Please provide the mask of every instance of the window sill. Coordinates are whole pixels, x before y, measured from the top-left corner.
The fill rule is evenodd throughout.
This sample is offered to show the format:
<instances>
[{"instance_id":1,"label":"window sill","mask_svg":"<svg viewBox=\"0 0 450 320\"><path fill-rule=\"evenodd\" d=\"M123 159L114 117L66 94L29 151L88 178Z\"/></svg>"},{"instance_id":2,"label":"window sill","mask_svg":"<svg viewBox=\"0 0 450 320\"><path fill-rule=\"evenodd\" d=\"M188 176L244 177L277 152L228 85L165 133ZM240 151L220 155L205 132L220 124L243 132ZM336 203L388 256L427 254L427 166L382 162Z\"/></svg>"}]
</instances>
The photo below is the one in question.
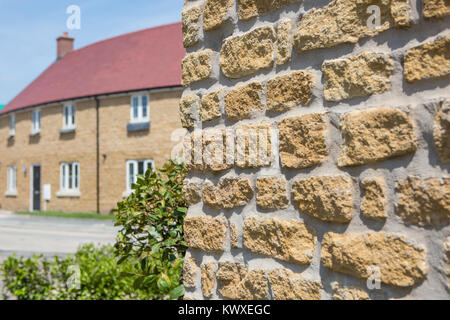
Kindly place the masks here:
<instances>
[{"instance_id":1,"label":"window sill","mask_svg":"<svg viewBox=\"0 0 450 320\"><path fill-rule=\"evenodd\" d=\"M127 128L127 132L132 132L145 131L149 131L150 129L150 122L148 121L146 122L134 122L128 123Z\"/></svg>"},{"instance_id":2,"label":"window sill","mask_svg":"<svg viewBox=\"0 0 450 320\"><path fill-rule=\"evenodd\" d=\"M5 191L5 196L8 197L14 197L14 198L18 196L18 192L16 191L7 191L6 193Z\"/></svg>"},{"instance_id":3,"label":"window sill","mask_svg":"<svg viewBox=\"0 0 450 320\"><path fill-rule=\"evenodd\" d=\"M124 199L129 197L133 192L131 191L126 191L122 193L122 198Z\"/></svg>"},{"instance_id":4,"label":"window sill","mask_svg":"<svg viewBox=\"0 0 450 320\"><path fill-rule=\"evenodd\" d=\"M58 132L61 134L63 134L72 133L76 131L76 128L64 128L66 129L62 129Z\"/></svg>"},{"instance_id":5,"label":"window sill","mask_svg":"<svg viewBox=\"0 0 450 320\"><path fill-rule=\"evenodd\" d=\"M56 195L57 198L80 198L81 196L81 192L77 191L58 191Z\"/></svg>"}]
</instances>

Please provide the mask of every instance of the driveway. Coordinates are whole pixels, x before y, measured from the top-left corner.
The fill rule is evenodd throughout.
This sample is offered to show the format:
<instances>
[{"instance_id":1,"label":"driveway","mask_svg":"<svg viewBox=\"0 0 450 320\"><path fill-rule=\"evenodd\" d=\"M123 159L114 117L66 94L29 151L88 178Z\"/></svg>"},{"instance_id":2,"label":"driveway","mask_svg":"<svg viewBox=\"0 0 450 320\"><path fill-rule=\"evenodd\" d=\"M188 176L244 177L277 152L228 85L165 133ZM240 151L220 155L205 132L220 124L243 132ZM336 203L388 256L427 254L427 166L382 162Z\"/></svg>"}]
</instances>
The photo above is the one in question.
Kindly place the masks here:
<instances>
[{"instance_id":1,"label":"driveway","mask_svg":"<svg viewBox=\"0 0 450 320\"><path fill-rule=\"evenodd\" d=\"M29 257L33 254L41 253L45 256L50 256L57 255L64 256L70 253L74 253L80 245L87 243L102 244L114 244L118 228L113 227L113 221L105 220L71 219L61 218L39 217L20 215L0 211L0 262L15 252L20 256Z\"/></svg>"}]
</instances>

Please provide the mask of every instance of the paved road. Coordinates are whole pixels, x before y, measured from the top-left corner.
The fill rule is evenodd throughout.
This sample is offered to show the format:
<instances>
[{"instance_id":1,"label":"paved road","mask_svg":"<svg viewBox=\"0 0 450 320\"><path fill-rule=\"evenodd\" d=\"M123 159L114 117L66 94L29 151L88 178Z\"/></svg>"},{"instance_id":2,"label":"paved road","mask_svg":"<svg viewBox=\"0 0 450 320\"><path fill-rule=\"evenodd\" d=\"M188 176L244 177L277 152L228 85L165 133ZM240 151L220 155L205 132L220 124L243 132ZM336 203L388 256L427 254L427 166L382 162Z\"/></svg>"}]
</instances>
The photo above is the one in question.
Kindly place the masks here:
<instances>
[{"instance_id":1,"label":"paved road","mask_svg":"<svg viewBox=\"0 0 450 320\"><path fill-rule=\"evenodd\" d=\"M105 244L110 243L114 243L117 230L109 220L92 220L40 217L17 215L10 213L0 211L0 260L4 259L13 253L17 253L17 255L28 257L35 253L41 253L47 256L52 256L55 254L63 256L75 252L80 245L86 243Z\"/></svg>"}]
</instances>

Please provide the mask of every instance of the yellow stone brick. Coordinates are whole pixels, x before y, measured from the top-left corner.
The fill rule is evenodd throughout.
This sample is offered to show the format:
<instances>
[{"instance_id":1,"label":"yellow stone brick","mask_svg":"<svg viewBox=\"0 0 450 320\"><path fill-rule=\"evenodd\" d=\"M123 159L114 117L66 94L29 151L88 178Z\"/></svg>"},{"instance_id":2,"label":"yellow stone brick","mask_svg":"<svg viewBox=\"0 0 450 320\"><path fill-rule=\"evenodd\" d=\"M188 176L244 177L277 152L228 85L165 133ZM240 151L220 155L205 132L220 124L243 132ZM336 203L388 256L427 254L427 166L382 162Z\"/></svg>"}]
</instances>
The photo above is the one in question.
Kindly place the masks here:
<instances>
[{"instance_id":1,"label":"yellow stone brick","mask_svg":"<svg viewBox=\"0 0 450 320\"><path fill-rule=\"evenodd\" d=\"M314 83L314 77L310 71L297 71L286 75L277 77L268 81L267 88L267 110L273 112L283 112L292 109L297 105L308 105L311 100L312 90Z\"/></svg>"},{"instance_id":2,"label":"yellow stone brick","mask_svg":"<svg viewBox=\"0 0 450 320\"><path fill-rule=\"evenodd\" d=\"M339 101L359 97L363 97L375 94L380 94L389 90L391 85L391 77L393 73L393 63L391 59L387 54L365 51L362 54L348 58L325 61L322 66L325 82L324 96L327 101Z\"/></svg>"},{"instance_id":3,"label":"yellow stone brick","mask_svg":"<svg viewBox=\"0 0 450 320\"><path fill-rule=\"evenodd\" d=\"M322 114L316 113L302 116L298 116L284 119L278 124L279 134L279 149L282 166L286 168L298 169L311 167L321 163L327 158L328 152L326 144L325 135L327 128Z\"/></svg>"},{"instance_id":4,"label":"yellow stone brick","mask_svg":"<svg viewBox=\"0 0 450 320\"><path fill-rule=\"evenodd\" d=\"M272 219L262 219L256 216L252 216L244 220L243 235L244 245L247 249L254 253L272 257L285 261L301 265L310 264L314 253L314 249L316 241L316 235L314 230L308 227L303 223L296 221L289 221L281 220L276 218Z\"/></svg>"},{"instance_id":5,"label":"yellow stone brick","mask_svg":"<svg viewBox=\"0 0 450 320\"><path fill-rule=\"evenodd\" d=\"M300 211L322 221L338 223L347 223L352 220L353 200L353 184L350 176L344 175L336 175L334 176L316 176L305 179L299 179L295 180L292 189L292 193L294 202Z\"/></svg>"},{"instance_id":6,"label":"yellow stone brick","mask_svg":"<svg viewBox=\"0 0 450 320\"><path fill-rule=\"evenodd\" d=\"M260 70L273 67L274 61L274 51L276 39L276 34L273 26L266 26L251 31L241 36L232 37L225 40L223 43L220 55L220 63L223 74L227 77L235 79L240 78L254 74Z\"/></svg>"},{"instance_id":7,"label":"yellow stone brick","mask_svg":"<svg viewBox=\"0 0 450 320\"><path fill-rule=\"evenodd\" d=\"M353 111L348 113L342 117L340 127L344 142L341 148L342 150L338 158L338 165L342 167L349 166L355 166L374 163L415 152L417 145L414 133L414 126L408 115L402 111L390 108L373 108L373 109Z\"/></svg>"},{"instance_id":8,"label":"yellow stone brick","mask_svg":"<svg viewBox=\"0 0 450 320\"><path fill-rule=\"evenodd\" d=\"M406 223L425 227L428 226L436 226L445 225L450 222L450 178L430 178L426 179L411 176L404 180L399 182L397 187L398 199L397 213Z\"/></svg>"},{"instance_id":9,"label":"yellow stone brick","mask_svg":"<svg viewBox=\"0 0 450 320\"><path fill-rule=\"evenodd\" d=\"M372 37L393 27L408 27L410 24L410 15L411 11L409 0L336 0L325 6L309 10L302 18L299 23L298 30L294 38L294 45L297 51L303 51L321 48L327 48L346 43L356 44L360 39L367 37ZM373 26L368 23L372 13L367 13L367 8L372 5L376 5L380 9L381 19L379 27Z\"/></svg>"},{"instance_id":10,"label":"yellow stone brick","mask_svg":"<svg viewBox=\"0 0 450 320\"><path fill-rule=\"evenodd\" d=\"M191 248L195 248L211 252L220 252L224 250L225 242L226 238L228 221L223 217L214 218L205 216L196 216L194 217L187 217L184 221L184 235L187 246Z\"/></svg>"},{"instance_id":11,"label":"yellow stone brick","mask_svg":"<svg viewBox=\"0 0 450 320\"><path fill-rule=\"evenodd\" d=\"M204 31L210 31L216 29L222 26L227 17L228 9L234 4L234 0L207 0L205 4L203 15Z\"/></svg>"},{"instance_id":12,"label":"yellow stone brick","mask_svg":"<svg viewBox=\"0 0 450 320\"><path fill-rule=\"evenodd\" d=\"M372 232L365 234L352 233L343 235L330 232L325 235L322 244L322 264L326 267L334 271L354 276L354 277L366 279L372 275L371 267L379 268L381 277L380 282L386 284L401 287L410 287L422 281L426 278L428 271L428 265L426 259L426 253L424 249L411 244L406 241L404 237L383 233Z\"/></svg>"},{"instance_id":13,"label":"yellow stone brick","mask_svg":"<svg viewBox=\"0 0 450 320\"><path fill-rule=\"evenodd\" d=\"M450 77L450 36L446 37L440 38L432 42L428 42L407 51L404 60L404 71L405 77L408 82L413 82L426 79L441 77Z\"/></svg>"}]
</instances>

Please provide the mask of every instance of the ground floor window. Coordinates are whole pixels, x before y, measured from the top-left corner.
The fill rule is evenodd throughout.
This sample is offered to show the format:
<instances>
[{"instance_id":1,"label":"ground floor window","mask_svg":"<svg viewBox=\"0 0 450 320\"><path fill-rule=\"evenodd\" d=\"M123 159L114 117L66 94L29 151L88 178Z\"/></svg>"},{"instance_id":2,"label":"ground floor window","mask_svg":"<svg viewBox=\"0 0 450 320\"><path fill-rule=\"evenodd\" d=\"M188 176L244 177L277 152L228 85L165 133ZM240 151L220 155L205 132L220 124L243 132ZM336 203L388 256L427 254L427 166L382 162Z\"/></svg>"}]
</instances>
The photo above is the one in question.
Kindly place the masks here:
<instances>
[{"instance_id":1,"label":"ground floor window","mask_svg":"<svg viewBox=\"0 0 450 320\"><path fill-rule=\"evenodd\" d=\"M145 159L147 160L131 160L127 161L127 191L131 191L132 190L131 186L137 182L137 176L140 175L144 175L148 169L154 169L154 161L150 159Z\"/></svg>"},{"instance_id":2,"label":"ground floor window","mask_svg":"<svg viewBox=\"0 0 450 320\"><path fill-rule=\"evenodd\" d=\"M71 162L69 163L61 163L60 168L60 179L61 191L79 191L79 183L80 167L78 162Z\"/></svg>"},{"instance_id":3,"label":"ground floor window","mask_svg":"<svg viewBox=\"0 0 450 320\"><path fill-rule=\"evenodd\" d=\"M17 188L16 181L16 167L14 166L9 166L7 169L7 190L11 192L15 192Z\"/></svg>"}]
</instances>

